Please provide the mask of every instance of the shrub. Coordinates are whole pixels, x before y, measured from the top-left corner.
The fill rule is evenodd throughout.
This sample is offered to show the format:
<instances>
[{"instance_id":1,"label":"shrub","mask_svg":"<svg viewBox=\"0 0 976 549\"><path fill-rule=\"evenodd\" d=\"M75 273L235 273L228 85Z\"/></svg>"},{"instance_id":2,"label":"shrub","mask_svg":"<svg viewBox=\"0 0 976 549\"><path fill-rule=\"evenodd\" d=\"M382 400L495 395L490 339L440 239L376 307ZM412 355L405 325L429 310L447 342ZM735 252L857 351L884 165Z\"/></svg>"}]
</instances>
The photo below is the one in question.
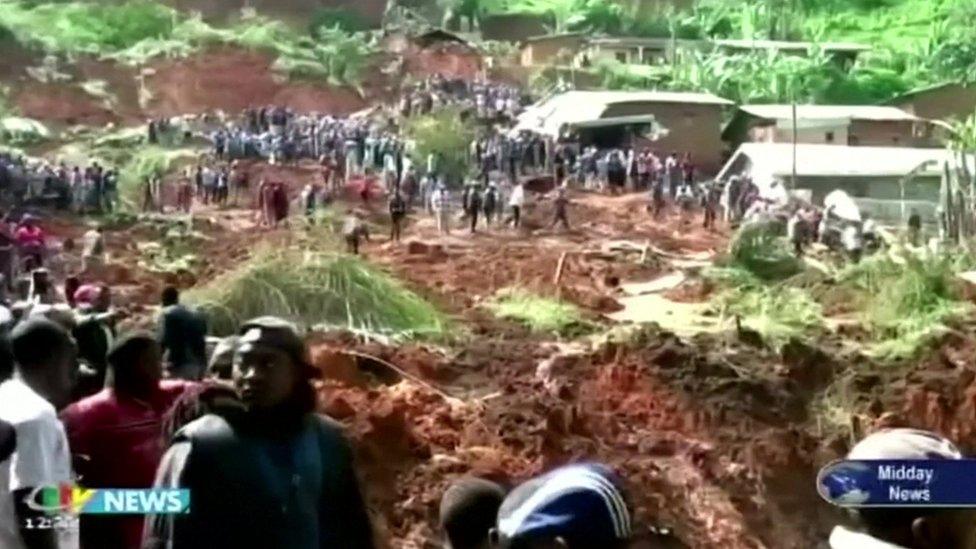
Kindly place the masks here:
<instances>
[{"instance_id":1,"label":"shrub","mask_svg":"<svg viewBox=\"0 0 976 549\"><path fill-rule=\"evenodd\" d=\"M400 282L358 258L335 254L266 249L258 252L253 258L201 288L188 292L187 299L208 313L212 331L219 336L234 333L242 322L257 316L274 315L286 318L307 328L319 325L404 337L440 337L446 335L449 328L448 320L429 303L405 287Z\"/></svg>"}]
</instances>

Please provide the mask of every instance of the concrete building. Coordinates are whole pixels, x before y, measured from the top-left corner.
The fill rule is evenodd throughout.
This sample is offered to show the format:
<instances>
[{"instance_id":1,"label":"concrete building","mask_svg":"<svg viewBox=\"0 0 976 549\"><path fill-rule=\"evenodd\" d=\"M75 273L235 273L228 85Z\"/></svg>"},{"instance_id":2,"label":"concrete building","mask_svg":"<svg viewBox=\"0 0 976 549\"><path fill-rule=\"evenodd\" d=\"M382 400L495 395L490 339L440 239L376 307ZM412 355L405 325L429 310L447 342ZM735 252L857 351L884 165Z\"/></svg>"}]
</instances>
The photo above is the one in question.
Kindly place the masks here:
<instances>
[{"instance_id":1,"label":"concrete building","mask_svg":"<svg viewBox=\"0 0 976 549\"><path fill-rule=\"evenodd\" d=\"M815 51L820 50L829 57L843 66L849 68L856 60L860 54L871 49L868 45L852 43L830 42L816 43L812 42L782 41L759 39L718 39L710 41L712 45L721 51L729 53L744 53L762 51L775 51L780 53L798 56L806 56Z\"/></svg>"},{"instance_id":2,"label":"concrete building","mask_svg":"<svg viewBox=\"0 0 976 549\"><path fill-rule=\"evenodd\" d=\"M941 141L940 130L930 121L916 116L894 107L880 106L798 105L796 115L796 133L798 143L867 146L938 147ZM791 104L779 105L741 105L723 131L723 139L733 148L745 142L791 143L793 139L793 110Z\"/></svg>"},{"instance_id":3,"label":"concrete building","mask_svg":"<svg viewBox=\"0 0 976 549\"><path fill-rule=\"evenodd\" d=\"M583 33L563 33L563 34L540 36L527 39L521 48L521 65L527 67L550 65L573 65L576 57L588 40L587 36Z\"/></svg>"},{"instance_id":4,"label":"concrete building","mask_svg":"<svg viewBox=\"0 0 976 549\"><path fill-rule=\"evenodd\" d=\"M976 85L967 86L960 83L953 83L949 82L929 87L913 90L892 99L888 103L918 117L935 120L949 121L953 119L963 120L976 113Z\"/></svg>"},{"instance_id":5,"label":"concrete building","mask_svg":"<svg viewBox=\"0 0 976 549\"><path fill-rule=\"evenodd\" d=\"M522 65L526 66L558 64L584 67L600 59L611 59L625 64L650 65L670 62L686 54L719 50L729 53L742 53L776 51L784 54L805 56L819 49L843 67L850 67L862 51L870 50L869 46L857 44L835 43L787 42L764 40L697 40L662 38L585 36L582 32L536 37L525 40L523 47ZM564 50L570 54L557 59L556 53Z\"/></svg>"},{"instance_id":6,"label":"concrete building","mask_svg":"<svg viewBox=\"0 0 976 549\"><path fill-rule=\"evenodd\" d=\"M491 14L483 16L479 22L482 40L504 41L521 43L533 37L544 35L549 27L555 24L551 15L544 15L520 13L506 13L502 14Z\"/></svg>"},{"instance_id":7,"label":"concrete building","mask_svg":"<svg viewBox=\"0 0 976 549\"><path fill-rule=\"evenodd\" d=\"M693 161L704 174L714 174L722 164L723 144L720 137L723 108L733 106L732 102L710 94L648 91L571 91L553 96L530 108L520 116L515 131L528 130L557 139L569 139L573 127L598 124L608 127L628 128L637 125L648 125L652 119L656 128L652 147L659 152L691 153Z\"/></svg>"},{"instance_id":8,"label":"concrete building","mask_svg":"<svg viewBox=\"0 0 976 549\"><path fill-rule=\"evenodd\" d=\"M886 223L904 223L914 208L928 222L934 221L940 195L941 176L944 164L951 161L951 154L944 149L889 147L853 147L840 145L800 144L796 146L796 181L793 181L794 148L791 144L775 143L746 143L741 145L718 174L717 179L726 180L734 175L751 177L763 193L776 194L770 190L778 186L784 187L797 195L806 197L815 205L822 206L824 197L837 188L849 194L863 211Z\"/></svg>"}]
</instances>

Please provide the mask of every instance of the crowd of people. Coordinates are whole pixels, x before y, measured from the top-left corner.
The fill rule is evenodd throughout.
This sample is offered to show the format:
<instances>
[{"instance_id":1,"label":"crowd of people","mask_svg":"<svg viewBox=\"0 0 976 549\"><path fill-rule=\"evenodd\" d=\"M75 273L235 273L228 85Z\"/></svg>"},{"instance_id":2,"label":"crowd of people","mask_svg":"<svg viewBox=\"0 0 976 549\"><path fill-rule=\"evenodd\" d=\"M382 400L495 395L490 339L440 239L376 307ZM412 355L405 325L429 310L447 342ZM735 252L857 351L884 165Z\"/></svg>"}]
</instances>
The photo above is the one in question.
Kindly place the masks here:
<instances>
[{"instance_id":1,"label":"crowd of people","mask_svg":"<svg viewBox=\"0 0 976 549\"><path fill-rule=\"evenodd\" d=\"M117 170L103 166L96 160L86 167L78 165L70 166L66 162L54 163L41 160L28 159L22 156L0 153L0 190L12 204L19 205L30 203L50 205L84 214L111 212L117 208L118 202L119 174Z\"/></svg>"},{"instance_id":2,"label":"crowd of people","mask_svg":"<svg viewBox=\"0 0 976 549\"><path fill-rule=\"evenodd\" d=\"M113 339L105 354L105 385L77 393L79 340L57 316L31 313L17 321L0 342L0 533L0 546L7 548L155 549L264 548L374 548L377 541L349 445L340 424L315 413L314 376L305 342L293 325L279 318L263 317L244 322L237 335L222 341L212 353L205 375L200 367L199 319L179 305L176 290L166 289L159 333L131 332ZM583 462L556 468L517 484L507 485L476 477L460 477L444 491L438 514L443 546L453 549L592 549L597 548L644 549L672 546L673 533L657 524L639 523L634 511L635 488L606 464ZM903 549L969 548L976 533L976 510L904 506L898 509L872 508L857 510L854 524L837 525L828 539L831 549L899 548ZM76 528L45 529L33 526L48 516L25 503L38 487L70 482L80 477L87 487L136 488L183 488L191 491L191 510L185 514L81 516ZM889 429L868 436L850 449L849 460L964 459L954 444L937 434L913 429ZM192 368L167 369L163 366L174 345L186 351ZM174 343L174 333L193 335L196 344Z\"/></svg>"}]
</instances>

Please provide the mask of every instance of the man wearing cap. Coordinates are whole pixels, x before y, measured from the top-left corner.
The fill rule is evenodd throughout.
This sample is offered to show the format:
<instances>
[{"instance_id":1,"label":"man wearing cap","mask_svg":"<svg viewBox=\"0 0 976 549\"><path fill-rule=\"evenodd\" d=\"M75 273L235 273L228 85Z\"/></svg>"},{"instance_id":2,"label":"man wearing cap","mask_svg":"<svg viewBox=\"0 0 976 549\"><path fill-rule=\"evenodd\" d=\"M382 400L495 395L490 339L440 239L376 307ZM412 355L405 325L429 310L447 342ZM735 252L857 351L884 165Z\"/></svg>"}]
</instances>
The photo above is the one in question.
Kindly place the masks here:
<instances>
[{"instance_id":1,"label":"man wearing cap","mask_svg":"<svg viewBox=\"0 0 976 549\"><path fill-rule=\"evenodd\" d=\"M364 549L373 547L372 530L353 467L351 450L337 423L314 413L316 397L310 381L315 372L307 360L305 345L293 325L274 317L263 317L243 324L234 360L233 378L244 402L244 411L226 416L207 415L181 428L157 472L156 486L191 489L191 514L148 516L143 545L144 549L211 549L216 547L304 549Z\"/></svg>"},{"instance_id":2,"label":"man wearing cap","mask_svg":"<svg viewBox=\"0 0 976 549\"><path fill-rule=\"evenodd\" d=\"M628 547L632 536L631 517L617 478L607 467L597 464L579 464L561 468L526 482L516 488L507 496L498 513L497 526L492 532L492 538L496 547L503 549L544 549L557 548L580 549L600 548L612 549Z\"/></svg>"},{"instance_id":3,"label":"man wearing cap","mask_svg":"<svg viewBox=\"0 0 976 549\"><path fill-rule=\"evenodd\" d=\"M959 549L976 547L976 509L944 509L928 507L901 507L897 508L863 508L855 511L861 526L855 530L839 525L832 531L829 541L831 549ZM901 428L881 431L873 434L856 444L847 456L848 460L952 460L963 459L962 454L952 442L937 434L922 430Z\"/></svg>"},{"instance_id":4,"label":"man wearing cap","mask_svg":"<svg viewBox=\"0 0 976 549\"><path fill-rule=\"evenodd\" d=\"M82 484L89 488L145 488L151 485L164 450L161 438L163 418L171 406L190 384L181 380L162 380L161 348L150 333L134 333L124 336L113 345L107 356L108 368L106 387L96 394L71 405L60 414ZM86 517L81 520L81 540L85 548L120 548L139 547L143 523L142 517Z\"/></svg>"}]
</instances>

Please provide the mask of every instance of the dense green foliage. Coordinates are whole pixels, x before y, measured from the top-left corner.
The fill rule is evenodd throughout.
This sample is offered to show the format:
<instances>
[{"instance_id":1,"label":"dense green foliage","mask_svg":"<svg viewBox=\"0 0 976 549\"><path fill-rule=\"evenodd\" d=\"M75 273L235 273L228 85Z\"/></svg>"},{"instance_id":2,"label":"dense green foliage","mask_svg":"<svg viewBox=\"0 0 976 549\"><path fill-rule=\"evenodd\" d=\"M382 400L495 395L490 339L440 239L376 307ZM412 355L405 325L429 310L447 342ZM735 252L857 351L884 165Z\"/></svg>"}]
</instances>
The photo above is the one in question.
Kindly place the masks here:
<instances>
[{"instance_id":1,"label":"dense green foliage","mask_svg":"<svg viewBox=\"0 0 976 549\"><path fill-rule=\"evenodd\" d=\"M976 0L698 0L689 11L648 8L636 1L633 5L606 0L483 0L486 12L508 11L553 14L558 30L573 30L614 35L629 35L664 38L745 38L807 41L820 44L827 42L856 42L871 46L873 50L861 54L853 67L844 67L816 49L804 57L763 53L751 54L718 51L680 57L673 63L638 72L612 63L595 68L602 86L621 89L654 87L678 90L708 91L738 102L810 102L852 104L880 103L909 90L950 80L976 80L976 29L970 22L976 19Z\"/></svg>"},{"instance_id":2,"label":"dense green foliage","mask_svg":"<svg viewBox=\"0 0 976 549\"><path fill-rule=\"evenodd\" d=\"M428 156L433 153L439 157L439 166L438 171L444 175L450 184L461 182L468 174L469 167L468 156L468 146L477 134L474 123L461 117L460 109L451 107L442 109L429 115L412 117L404 120L403 135L414 144L411 154L417 165L425 166Z\"/></svg>"},{"instance_id":3,"label":"dense green foliage","mask_svg":"<svg viewBox=\"0 0 976 549\"><path fill-rule=\"evenodd\" d=\"M84 53L103 56L137 65L159 56L183 56L208 45L231 44L278 55L277 68L290 75L328 78L335 83L357 83L371 50L365 35L349 32L351 20L342 20L337 14L323 15L311 27L312 33L308 35L297 32L284 23L259 17L247 18L227 28L215 28L198 17L188 17L152 0L131 0L120 4L68 2L33 5L20 2L4 2L0 14L0 28L7 28L20 43L63 54Z\"/></svg>"},{"instance_id":4,"label":"dense green foliage","mask_svg":"<svg viewBox=\"0 0 976 549\"><path fill-rule=\"evenodd\" d=\"M385 273L357 258L332 254L286 250L282 251L264 250L247 262L200 288L188 292L186 300L199 306L208 313L212 330L217 335L234 334L242 321L258 316L273 315L289 319L307 328L320 325L393 336L438 337L445 335L448 328L448 320L431 305Z\"/></svg>"}]
</instances>

